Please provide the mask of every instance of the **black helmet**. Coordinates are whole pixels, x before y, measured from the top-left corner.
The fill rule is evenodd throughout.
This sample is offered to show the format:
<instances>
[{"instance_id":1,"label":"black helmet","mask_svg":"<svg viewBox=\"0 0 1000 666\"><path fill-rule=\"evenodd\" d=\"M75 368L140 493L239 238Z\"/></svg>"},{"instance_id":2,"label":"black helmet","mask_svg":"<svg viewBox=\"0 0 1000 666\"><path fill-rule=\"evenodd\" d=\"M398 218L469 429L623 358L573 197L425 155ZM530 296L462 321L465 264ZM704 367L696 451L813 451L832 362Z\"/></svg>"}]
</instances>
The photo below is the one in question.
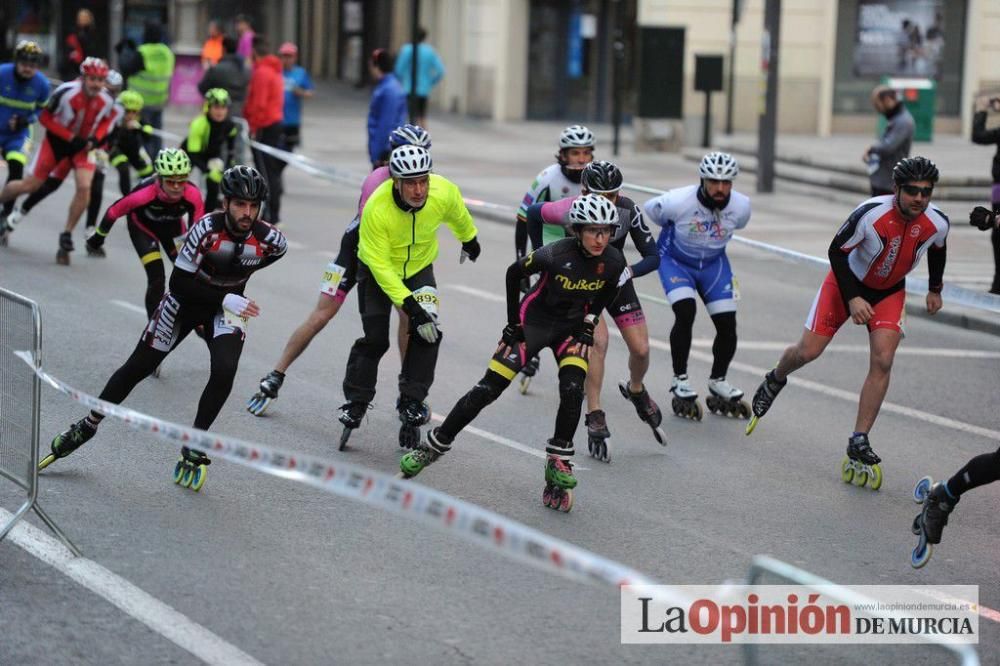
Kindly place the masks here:
<instances>
[{"instance_id":1,"label":"black helmet","mask_svg":"<svg viewBox=\"0 0 1000 666\"><path fill-rule=\"evenodd\" d=\"M226 170L223 174L221 184L221 193L228 198L235 198L255 202L264 202L268 197L268 186L263 176L254 167L243 165L237 165Z\"/></svg>"},{"instance_id":2,"label":"black helmet","mask_svg":"<svg viewBox=\"0 0 1000 666\"><path fill-rule=\"evenodd\" d=\"M581 181L584 188L593 193L607 193L616 192L622 188L623 176L619 168L611 162L606 160L590 162L583 170Z\"/></svg>"},{"instance_id":3,"label":"black helmet","mask_svg":"<svg viewBox=\"0 0 1000 666\"><path fill-rule=\"evenodd\" d=\"M929 181L933 184L937 182L939 177L939 172L934 162L926 158L920 156L903 158L893 167L893 180L896 185L902 185L910 182L919 181Z\"/></svg>"}]
</instances>

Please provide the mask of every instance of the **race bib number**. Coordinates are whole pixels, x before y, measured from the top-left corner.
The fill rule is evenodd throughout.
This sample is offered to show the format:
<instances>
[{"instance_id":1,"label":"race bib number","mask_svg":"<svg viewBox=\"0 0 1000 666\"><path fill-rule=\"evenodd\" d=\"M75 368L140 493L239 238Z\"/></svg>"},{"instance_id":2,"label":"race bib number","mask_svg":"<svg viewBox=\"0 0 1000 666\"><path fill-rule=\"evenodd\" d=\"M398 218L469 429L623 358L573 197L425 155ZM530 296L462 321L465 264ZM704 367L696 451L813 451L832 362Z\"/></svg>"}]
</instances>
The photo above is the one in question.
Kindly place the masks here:
<instances>
[{"instance_id":1,"label":"race bib number","mask_svg":"<svg viewBox=\"0 0 1000 666\"><path fill-rule=\"evenodd\" d=\"M414 298L432 317L437 318L439 306L439 300L437 288L430 286L423 286L413 291L412 294Z\"/></svg>"},{"instance_id":2,"label":"race bib number","mask_svg":"<svg viewBox=\"0 0 1000 666\"><path fill-rule=\"evenodd\" d=\"M223 323L226 327L233 328L240 328L245 334L248 327L248 317L238 315L227 308L223 308Z\"/></svg>"},{"instance_id":3,"label":"race bib number","mask_svg":"<svg viewBox=\"0 0 1000 666\"><path fill-rule=\"evenodd\" d=\"M345 268L336 264L335 262L330 262L324 272L320 288L321 293L331 296L336 295L345 270Z\"/></svg>"}]
</instances>

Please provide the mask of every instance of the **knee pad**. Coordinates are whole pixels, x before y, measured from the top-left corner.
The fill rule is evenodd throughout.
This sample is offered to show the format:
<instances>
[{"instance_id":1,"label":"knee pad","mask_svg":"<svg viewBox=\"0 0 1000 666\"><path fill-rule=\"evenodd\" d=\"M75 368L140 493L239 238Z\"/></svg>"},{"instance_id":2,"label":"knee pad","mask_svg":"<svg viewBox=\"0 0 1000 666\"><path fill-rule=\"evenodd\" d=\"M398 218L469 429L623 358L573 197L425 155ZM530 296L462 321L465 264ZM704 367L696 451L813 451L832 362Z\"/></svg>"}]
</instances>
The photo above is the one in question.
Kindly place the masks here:
<instances>
[{"instance_id":1,"label":"knee pad","mask_svg":"<svg viewBox=\"0 0 1000 666\"><path fill-rule=\"evenodd\" d=\"M559 392L561 401L569 401L575 403L582 403L584 396L584 390L586 375L582 368L575 366L565 366L559 370Z\"/></svg>"},{"instance_id":2,"label":"knee pad","mask_svg":"<svg viewBox=\"0 0 1000 666\"><path fill-rule=\"evenodd\" d=\"M672 307L675 314L675 325L682 325L688 327L693 326L696 313L696 303L694 298L685 298L674 303Z\"/></svg>"},{"instance_id":3,"label":"knee pad","mask_svg":"<svg viewBox=\"0 0 1000 666\"><path fill-rule=\"evenodd\" d=\"M470 405L480 411L498 398L509 383L510 382L494 372L490 371L479 381L467 395Z\"/></svg>"}]
</instances>

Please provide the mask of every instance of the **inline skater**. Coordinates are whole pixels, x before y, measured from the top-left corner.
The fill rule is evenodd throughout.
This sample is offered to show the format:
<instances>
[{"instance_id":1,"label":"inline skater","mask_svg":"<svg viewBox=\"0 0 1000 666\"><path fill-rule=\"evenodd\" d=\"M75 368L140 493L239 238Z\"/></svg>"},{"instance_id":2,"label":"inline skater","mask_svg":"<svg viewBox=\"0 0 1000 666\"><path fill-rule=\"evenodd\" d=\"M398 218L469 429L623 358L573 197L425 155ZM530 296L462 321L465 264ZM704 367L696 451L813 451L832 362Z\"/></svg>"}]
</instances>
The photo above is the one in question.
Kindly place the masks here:
<instances>
[{"instance_id":1,"label":"inline skater","mask_svg":"<svg viewBox=\"0 0 1000 666\"><path fill-rule=\"evenodd\" d=\"M149 126L142 126L138 119L144 101L139 93L129 90L119 93L122 84L121 75L114 70L109 70L105 88L116 99L115 114L110 130L104 141L95 151L95 166L86 218L86 229L89 236L98 221L103 199L103 189L107 166L111 165L117 171L119 188L123 197L132 190L130 167L135 169L140 177L146 177L153 173L153 164L144 146L144 138L150 130ZM35 206L61 186L69 172L71 164L63 162L53 170L39 189L29 195L8 217L12 228L24 218ZM103 256L103 251L96 252L88 246L88 256Z\"/></svg>"},{"instance_id":2,"label":"inline skater","mask_svg":"<svg viewBox=\"0 0 1000 666\"><path fill-rule=\"evenodd\" d=\"M0 65L0 136L0 150L7 165L7 183L21 180L30 150L30 129L49 96L50 86L46 77L37 70L44 54L37 42L21 40L15 48L13 62ZM0 241L5 240L10 216L14 208L14 199L5 201L0 212Z\"/></svg>"},{"instance_id":3,"label":"inline skater","mask_svg":"<svg viewBox=\"0 0 1000 666\"><path fill-rule=\"evenodd\" d=\"M221 88L213 88L205 91L203 110L190 124L188 134L181 144L181 148L187 152L193 164L198 167L205 178L206 184L205 208L209 211L215 210L218 206L219 185L224 171L234 166L236 159L236 140L240 130L237 125L229 116L231 101L228 91Z\"/></svg>"},{"instance_id":4,"label":"inline skater","mask_svg":"<svg viewBox=\"0 0 1000 666\"><path fill-rule=\"evenodd\" d=\"M39 117L40 122L46 130L46 136L23 179L8 182L0 193L0 202L12 201L18 196L36 191L51 172L66 173L70 170L75 172L76 191L70 206L65 230L60 234L57 262L62 265L70 265L69 253L73 251L72 230L88 206L95 165L93 150L105 139L115 115L113 98L103 88L109 69L107 64L99 58L87 57L80 66L81 75L78 79L61 84L52 95Z\"/></svg>"},{"instance_id":5,"label":"inline skater","mask_svg":"<svg viewBox=\"0 0 1000 666\"><path fill-rule=\"evenodd\" d=\"M164 148L155 158L155 176L142 180L134 190L111 205L86 242L88 253L104 256L103 245L116 220L126 216L129 234L136 252L146 272L147 282L145 301L147 316L152 317L164 294L166 283L163 254L174 264L188 228L204 216L204 206L200 191L188 179L192 168L191 161L183 150L175 148Z\"/></svg>"},{"instance_id":6,"label":"inline skater","mask_svg":"<svg viewBox=\"0 0 1000 666\"><path fill-rule=\"evenodd\" d=\"M726 246L736 230L744 228L749 222L751 213L749 197L733 190L733 183L739 172L737 161L729 153L711 152L704 156L699 166L700 184L671 190L646 202L645 211L650 220L663 228L657 241L661 257L659 272L662 285L675 315L675 321L669 336L674 376L671 387L673 413L701 421L702 410L688 377L688 365L696 307L695 295L702 299L716 329L713 345L713 364L708 383L709 395L706 402L711 412L749 418L749 406L742 400L744 393L726 380L728 369L737 349L736 317L738 290L726 251Z\"/></svg>"},{"instance_id":7,"label":"inline skater","mask_svg":"<svg viewBox=\"0 0 1000 666\"><path fill-rule=\"evenodd\" d=\"M1000 480L1000 447L993 453L982 454L973 458L953 476L948 481L933 483L931 477L925 477L918 482L914 490L914 500L923 505L921 513L916 516L910 530L919 537L919 541L911 556L911 565L915 568L922 568L930 558L933 550L932 545L940 544L943 530L948 523L948 519L963 494L974 488Z\"/></svg>"},{"instance_id":8,"label":"inline skater","mask_svg":"<svg viewBox=\"0 0 1000 666\"><path fill-rule=\"evenodd\" d=\"M510 265L506 273L507 323L484 376L452 409L441 426L428 431L426 444L402 457L400 464L401 474L408 479L415 476L449 450L456 436L507 388L527 359L548 347L552 350L559 368L560 403L556 414L554 435L547 443L543 502L547 507L568 513L574 503L572 490L577 484L570 461L574 453L573 438L580 419L589 355L599 317L617 295L619 281L627 266L623 253L609 244L618 224L618 213L614 204L603 196L590 194L578 197L571 205L570 216L574 236L547 245ZM523 277L540 275L527 295L521 296L520 283Z\"/></svg>"},{"instance_id":9,"label":"inline skater","mask_svg":"<svg viewBox=\"0 0 1000 666\"><path fill-rule=\"evenodd\" d=\"M559 138L559 150L555 155L556 161L538 174L526 193L517 212L515 227L515 255L518 260L526 256L528 242L527 209L535 204L577 196L581 193L581 179L583 168L593 160L595 141L593 133L583 125L570 125L562 131ZM522 368L521 393L526 393L532 377L536 374L539 366L539 358L531 358ZM563 238L565 234L561 225L548 225L543 226L543 238L545 243ZM526 292L529 286L526 280L522 285L522 292Z\"/></svg>"},{"instance_id":10,"label":"inline skater","mask_svg":"<svg viewBox=\"0 0 1000 666\"><path fill-rule=\"evenodd\" d=\"M870 365L860 396L854 431L848 439L847 454L841 465L842 480L877 490L882 482L881 459L872 448L868 437L888 388L893 359L903 331L905 296L905 276L914 269L925 251L928 257L929 291L926 297L927 311L932 315L940 311L949 221L942 211L930 202L939 173L935 163L923 157L909 157L898 161L893 170L894 194L872 197L855 209L833 239L828 252L831 268L813 302L800 341L786 349L775 368L768 372L752 399L753 416L746 429L749 435L769 409L791 373L819 357L843 323L849 318L857 325L865 325L869 333Z\"/></svg>"},{"instance_id":11,"label":"inline skater","mask_svg":"<svg viewBox=\"0 0 1000 666\"><path fill-rule=\"evenodd\" d=\"M397 406L400 420L399 443L404 449L419 445L421 426L429 420L430 410L424 401L432 384L442 334L437 313L439 302L432 263L438 254L437 228L445 223L462 245L462 257L475 261L480 253L477 230L456 185L432 172L431 154L424 148L408 144L391 151L389 165L391 180L383 183L372 193L363 210L359 232L358 259L358 299L364 334L352 346L343 382L345 401L339 419L344 427L339 447L344 448L352 431L358 427L374 396L379 362L389 347L389 319L392 306L402 308L408 315L410 340L402 361Z\"/></svg>"},{"instance_id":12,"label":"inline skater","mask_svg":"<svg viewBox=\"0 0 1000 666\"><path fill-rule=\"evenodd\" d=\"M665 445L666 438L660 426L662 414L645 389L643 381L649 366L649 342L644 313L632 281L657 269L660 260L656 245L644 220L641 209L629 198L619 193L624 179L620 168L608 161L593 161L582 172L581 185L583 194L599 194L615 204L620 222L608 244L623 252L626 240L629 236L642 257L634 265L628 266L623 274L624 283L607 310L616 323L629 351L629 380L618 385L623 396L632 401L641 420L650 425L658 442ZM602 319L595 330L595 343L589 358L586 385L587 408L585 423L588 429L588 448L592 456L606 462L611 462L606 441L610 434L600 400L609 335L607 323ZM542 224L558 224L572 234L569 214L576 197L530 206L527 211L527 222L532 248L536 250L543 245Z\"/></svg>"},{"instance_id":13,"label":"inline skater","mask_svg":"<svg viewBox=\"0 0 1000 666\"><path fill-rule=\"evenodd\" d=\"M138 383L153 373L163 360L196 326L203 326L211 357L210 376L200 400L193 427L208 430L229 396L246 336L248 319L260 315L260 307L243 293L250 275L278 260L286 253L286 241L280 231L260 218L260 209L268 194L265 180L254 168L240 165L226 171L222 179L223 209L204 216L189 230L171 276L170 285L129 359L113 374L100 395L101 400L120 404ZM43 469L59 458L67 456L94 436L104 414L93 411L53 439L50 454L38 464ZM174 469L174 482L197 492L204 484L210 459L201 451L182 447L181 457Z\"/></svg>"},{"instance_id":14,"label":"inline skater","mask_svg":"<svg viewBox=\"0 0 1000 666\"><path fill-rule=\"evenodd\" d=\"M357 269L358 228L365 203L377 187L390 178L389 166L380 166L370 173L363 182L356 215L343 234L337 258L327 266L320 287L320 295L315 307L308 317L291 335L275 368L261 379L258 391L248 400L247 411L256 416L262 416L271 403L277 398L289 367L305 350L312 340L336 315L347 296L356 283ZM431 136L420 126L407 124L396 128L390 135L390 145L392 149L407 145L418 146L429 150L431 146ZM408 340L408 322L406 313L397 307L398 320L397 341L401 359L405 357Z\"/></svg>"}]
</instances>

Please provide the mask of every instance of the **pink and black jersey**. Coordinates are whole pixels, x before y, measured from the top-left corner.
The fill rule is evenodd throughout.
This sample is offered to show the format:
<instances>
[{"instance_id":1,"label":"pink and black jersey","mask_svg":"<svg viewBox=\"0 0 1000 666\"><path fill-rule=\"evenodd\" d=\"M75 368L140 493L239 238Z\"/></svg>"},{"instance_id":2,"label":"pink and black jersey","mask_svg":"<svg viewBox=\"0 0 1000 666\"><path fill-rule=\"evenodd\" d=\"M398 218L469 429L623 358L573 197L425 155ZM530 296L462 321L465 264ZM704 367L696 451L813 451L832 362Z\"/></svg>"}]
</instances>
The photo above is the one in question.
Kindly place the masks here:
<instances>
[{"instance_id":1,"label":"pink and black jersey","mask_svg":"<svg viewBox=\"0 0 1000 666\"><path fill-rule=\"evenodd\" d=\"M97 232L103 235L107 235L117 219L127 215L129 223L136 225L154 237L159 227L168 225L173 228L175 224L180 223L181 233L185 233L187 229L204 215L204 205L202 195L196 186L189 182L185 186L182 196L177 199L168 198L157 177L153 176L140 181L134 189L110 206L99 224Z\"/></svg>"},{"instance_id":2,"label":"pink and black jersey","mask_svg":"<svg viewBox=\"0 0 1000 666\"><path fill-rule=\"evenodd\" d=\"M851 274L864 286L877 291L892 290L901 286L905 277L916 267L924 253L930 248L944 249L949 228L949 219L937 208L931 204L924 213L912 220L905 220L894 204L894 195L883 195L868 200L855 209L837 234L830 247L831 264L838 279L842 283L844 258ZM940 278L932 275L931 284L940 283ZM855 294L848 294L841 283L846 300Z\"/></svg>"},{"instance_id":3,"label":"pink and black jersey","mask_svg":"<svg viewBox=\"0 0 1000 666\"><path fill-rule=\"evenodd\" d=\"M69 143L74 137L86 138L93 137L99 142L104 139L116 115L114 110L115 104L113 99L104 89L92 97L86 94L82 80L78 79L61 84L57 87L39 118L40 123L46 128L48 137Z\"/></svg>"}]
</instances>

